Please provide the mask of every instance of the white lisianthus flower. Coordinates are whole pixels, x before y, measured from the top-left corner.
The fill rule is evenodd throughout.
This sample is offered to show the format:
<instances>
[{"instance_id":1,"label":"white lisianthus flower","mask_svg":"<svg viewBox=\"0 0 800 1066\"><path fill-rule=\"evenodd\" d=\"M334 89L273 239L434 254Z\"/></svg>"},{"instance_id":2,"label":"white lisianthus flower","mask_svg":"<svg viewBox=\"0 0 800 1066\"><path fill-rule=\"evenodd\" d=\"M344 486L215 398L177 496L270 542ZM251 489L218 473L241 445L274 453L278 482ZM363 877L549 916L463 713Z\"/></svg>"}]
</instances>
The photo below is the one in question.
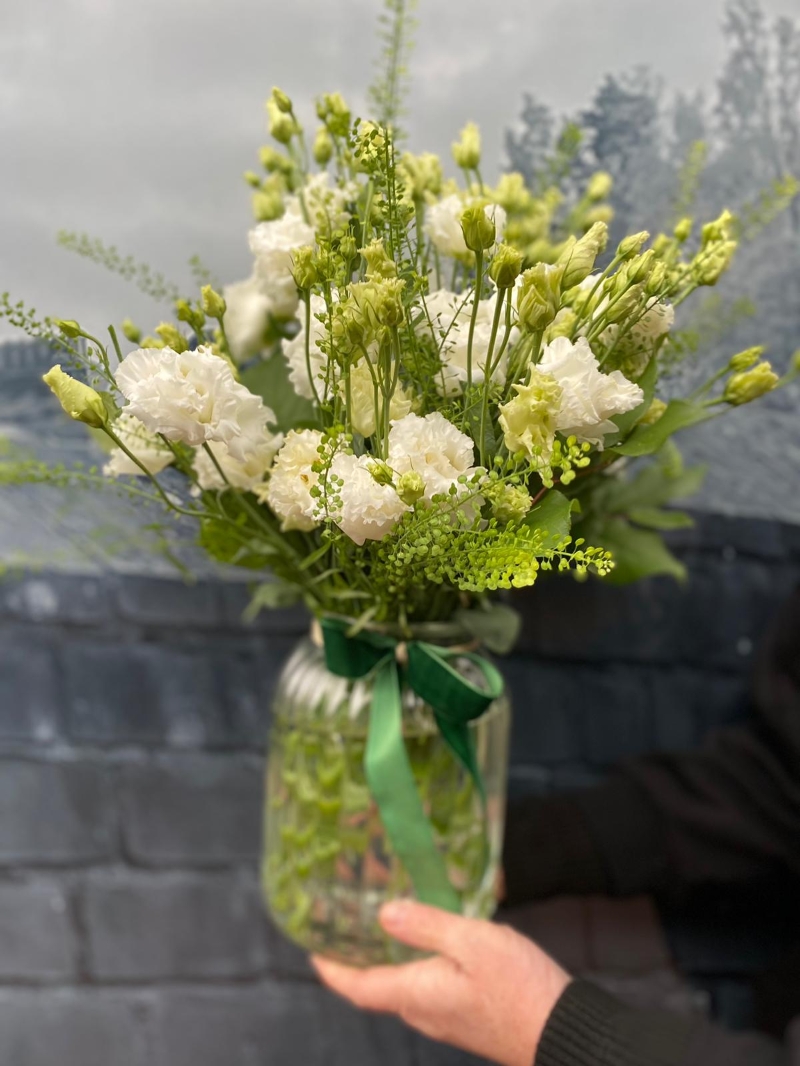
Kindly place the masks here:
<instances>
[{"instance_id":1,"label":"white lisianthus flower","mask_svg":"<svg viewBox=\"0 0 800 1066\"><path fill-rule=\"evenodd\" d=\"M631 332L632 337L641 344L650 345L657 341L670 331L675 321L675 310L672 304L664 301L659 301L650 305L640 320L632 327Z\"/></svg>"},{"instance_id":2,"label":"white lisianthus flower","mask_svg":"<svg viewBox=\"0 0 800 1066\"><path fill-rule=\"evenodd\" d=\"M292 430L287 434L285 442L275 457L268 482L256 488L256 493L262 502L266 502L281 522L281 528L285 531L293 530L310 531L319 524L317 516L319 504L310 491L318 484L319 475L311 468L320 458L318 450L323 438L322 433L316 430L305 429L300 431Z\"/></svg>"},{"instance_id":3,"label":"white lisianthus flower","mask_svg":"<svg viewBox=\"0 0 800 1066\"><path fill-rule=\"evenodd\" d=\"M254 274L250 278L225 286L223 291L226 307L223 323L232 358L239 364L258 354L264 346L264 336L271 308L269 297L263 292L259 279Z\"/></svg>"},{"instance_id":4,"label":"white lisianthus flower","mask_svg":"<svg viewBox=\"0 0 800 1066\"><path fill-rule=\"evenodd\" d=\"M468 202L455 192L427 207L424 228L424 232L442 255L454 257L471 255L466 245L461 225L461 217ZM486 215L495 221L497 240L501 240L506 221L506 213L499 205L490 204L485 207Z\"/></svg>"},{"instance_id":5,"label":"white lisianthus flower","mask_svg":"<svg viewBox=\"0 0 800 1066\"><path fill-rule=\"evenodd\" d=\"M151 475L156 475L173 462L174 454L161 439L149 430L142 422L127 411L123 411L111 427L114 433L131 453L144 465ZM104 475L109 477L126 476L144 476L143 471L118 447L114 447L109 454L109 459L103 468Z\"/></svg>"},{"instance_id":6,"label":"white lisianthus flower","mask_svg":"<svg viewBox=\"0 0 800 1066\"><path fill-rule=\"evenodd\" d=\"M474 466L474 448L472 439L460 431L439 412L433 412L423 417L412 413L393 423L389 437L388 465L400 475L412 471L420 475L425 483L424 498L429 501L437 494L447 494L454 483L461 490L458 480L463 474L470 478L480 470ZM469 491L468 486L463 486L463 491Z\"/></svg>"},{"instance_id":7,"label":"white lisianthus flower","mask_svg":"<svg viewBox=\"0 0 800 1066\"><path fill-rule=\"evenodd\" d=\"M467 361L469 332L473 301L471 297L440 289L430 294L425 301L427 313L434 330L444 368L436 378L436 385L440 395L450 397L459 394L467 379ZM477 384L483 383L497 299L495 292L489 299L479 301L473 340L472 381ZM493 381L501 383L505 380L507 361L504 353L493 373ZM494 361L501 344L504 329L501 322L495 341L492 357ZM424 316L417 329L418 333L431 332L428 319ZM510 345L514 344L519 334L515 327L510 336Z\"/></svg>"},{"instance_id":8,"label":"white lisianthus flower","mask_svg":"<svg viewBox=\"0 0 800 1066\"><path fill-rule=\"evenodd\" d=\"M316 316L326 311L325 298L314 293L310 297L311 316L309 354L314 387L318 397L322 398L325 391L324 377L328 359L319 347L319 342L325 339L326 327ZM301 319L300 331L291 340L282 340L282 350L289 367L289 377L296 394L309 400L313 400L314 396L306 362L305 341L305 322Z\"/></svg>"},{"instance_id":9,"label":"white lisianthus flower","mask_svg":"<svg viewBox=\"0 0 800 1066\"><path fill-rule=\"evenodd\" d=\"M338 453L331 463L330 473L342 479L343 486L335 488L341 504L331 516L342 531L359 546L364 544L365 540L381 540L391 531L409 507L401 501L393 486L379 483L373 476L369 466L375 463L374 458L365 455L358 457L350 454Z\"/></svg>"},{"instance_id":10,"label":"white lisianthus flower","mask_svg":"<svg viewBox=\"0 0 800 1066\"><path fill-rule=\"evenodd\" d=\"M216 464L205 448L199 448L195 453L193 464L200 490L223 490L229 486L246 491L253 491L264 482L265 475L271 466L275 455L282 445L284 439L282 434L274 434L265 429L262 435L253 442L244 460L235 458L224 443L216 442L208 446L213 453ZM271 422L275 420L273 412L267 408Z\"/></svg>"},{"instance_id":11,"label":"white lisianthus flower","mask_svg":"<svg viewBox=\"0 0 800 1066\"><path fill-rule=\"evenodd\" d=\"M204 346L194 351L178 353L169 348L136 350L124 358L115 374L117 385L128 400L127 412L140 420L152 433L161 433L168 439L198 447L205 442L221 442L227 445L231 455L244 462L254 445L263 435L267 423L275 419L261 399L235 380L229 363Z\"/></svg>"},{"instance_id":12,"label":"white lisianthus flower","mask_svg":"<svg viewBox=\"0 0 800 1066\"><path fill-rule=\"evenodd\" d=\"M365 437L372 436L376 432L378 420L383 411L383 397L380 390L378 396L378 408L376 412L374 386L372 374L365 358L350 369L350 405L349 413L352 426L355 431ZM401 419L413 409L413 395L398 385L390 401L389 412L390 420ZM340 394L344 399L347 393L343 381L340 386Z\"/></svg>"},{"instance_id":13,"label":"white lisianthus flower","mask_svg":"<svg viewBox=\"0 0 800 1066\"><path fill-rule=\"evenodd\" d=\"M259 223L249 234L249 245L255 260L255 275L258 279L262 293L269 299L270 311L276 318L291 318L295 313L298 302L297 288L292 273L292 254L295 249L304 246L313 246L315 242L315 233L313 228L305 222L301 214L297 214L293 211L286 211L281 217L272 221Z\"/></svg>"},{"instance_id":14,"label":"white lisianthus flower","mask_svg":"<svg viewBox=\"0 0 800 1066\"><path fill-rule=\"evenodd\" d=\"M573 435L580 441L587 441L602 449L605 434L616 432L616 427L610 418L631 410L643 402L644 395L642 389L630 381L618 370L606 375L602 372L587 340L583 337L573 344L568 338L557 338L546 347L537 366L538 371L550 375L561 387L562 393L560 405L556 418L555 428L567 437Z\"/></svg>"}]
</instances>

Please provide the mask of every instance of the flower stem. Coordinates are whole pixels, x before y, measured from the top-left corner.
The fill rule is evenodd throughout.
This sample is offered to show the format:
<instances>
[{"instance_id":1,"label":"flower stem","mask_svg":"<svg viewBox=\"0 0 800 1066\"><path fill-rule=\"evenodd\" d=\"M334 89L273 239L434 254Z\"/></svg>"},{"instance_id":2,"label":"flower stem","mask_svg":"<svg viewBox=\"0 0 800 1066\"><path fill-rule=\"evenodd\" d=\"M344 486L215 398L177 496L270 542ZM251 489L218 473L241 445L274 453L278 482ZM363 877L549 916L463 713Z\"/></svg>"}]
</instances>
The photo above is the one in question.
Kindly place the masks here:
<instances>
[{"instance_id":1,"label":"flower stem","mask_svg":"<svg viewBox=\"0 0 800 1066\"><path fill-rule=\"evenodd\" d=\"M468 337L467 354L467 393L471 389L474 335L478 311L478 307L481 296L482 288L483 260L483 249L479 249L475 252L476 260L476 278L473 296L473 300Z\"/></svg>"}]
</instances>

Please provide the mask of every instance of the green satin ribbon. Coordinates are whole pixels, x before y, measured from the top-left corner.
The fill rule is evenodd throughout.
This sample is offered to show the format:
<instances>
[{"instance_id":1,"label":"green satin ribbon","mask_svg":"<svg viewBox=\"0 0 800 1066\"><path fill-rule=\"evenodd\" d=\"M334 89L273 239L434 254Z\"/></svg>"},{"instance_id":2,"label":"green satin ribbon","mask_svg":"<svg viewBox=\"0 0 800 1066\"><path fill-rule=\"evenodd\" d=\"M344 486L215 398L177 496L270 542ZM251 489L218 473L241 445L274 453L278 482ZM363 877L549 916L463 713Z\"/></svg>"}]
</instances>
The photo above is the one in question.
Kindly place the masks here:
<instances>
[{"instance_id":1,"label":"green satin ribbon","mask_svg":"<svg viewBox=\"0 0 800 1066\"><path fill-rule=\"evenodd\" d=\"M425 813L406 750L403 734L401 690L405 682L433 711L440 732L452 751L471 775L485 804L485 792L468 723L480 717L503 692L503 677L491 663L477 654L444 648L420 641L406 641L407 665L397 662L398 639L368 630L348 637L349 622L329 616L320 620L327 668L334 674L351 679L374 675L373 696L364 761L366 780L393 848L405 867L420 901L457 913L461 911L461 898L449 880L444 860L435 843L432 827ZM487 688L478 688L452 668L452 659L467 658L480 670Z\"/></svg>"}]
</instances>

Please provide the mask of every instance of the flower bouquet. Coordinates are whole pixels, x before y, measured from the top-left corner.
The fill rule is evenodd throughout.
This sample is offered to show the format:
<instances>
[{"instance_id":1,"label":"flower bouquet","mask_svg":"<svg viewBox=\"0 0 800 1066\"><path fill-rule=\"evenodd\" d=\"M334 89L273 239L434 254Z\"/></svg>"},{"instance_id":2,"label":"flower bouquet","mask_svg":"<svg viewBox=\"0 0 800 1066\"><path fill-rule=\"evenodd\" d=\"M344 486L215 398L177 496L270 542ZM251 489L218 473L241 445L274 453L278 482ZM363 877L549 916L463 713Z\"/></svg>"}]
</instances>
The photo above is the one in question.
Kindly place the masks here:
<instances>
[{"instance_id":1,"label":"flower bouquet","mask_svg":"<svg viewBox=\"0 0 800 1066\"><path fill-rule=\"evenodd\" d=\"M393 115L361 122L335 92L317 100L319 127L310 149L290 98L276 88L266 104L275 147L262 148L263 175L249 174L257 223L249 234L254 268L247 280L175 303L176 318L146 338L126 320L127 353L113 327L108 345L71 320L48 321L79 375L54 367L44 378L67 412L108 440L107 478L196 525L200 543L216 560L270 575L254 592L256 608L303 600L315 620L311 632L284 669L275 699L267 781L263 884L275 921L303 947L361 962L401 958L403 949L387 941L376 920L381 902L404 894L471 915L489 915L501 846L509 715L501 674L486 654L513 640L513 613L492 594L531 585L545 572L629 578L678 569L657 533L688 519L663 505L698 488L698 473L684 470L670 438L679 430L755 399L781 383L757 348L740 354L691 396L663 401L658 394L677 308L700 287L716 284L736 252L736 220L727 212L695 234L691 219L653 240L639 232L607 250L609 178L596 174L579 201L568 205L549 187L534 194L515 173L490 186L480 174L480 133L469 124L452 150L462 181L446 180L438 157L399 152ZM70 471L6 463L6 478L70 481ZM16 320L32 325L18 304Z\"/></svg>"}]
</instances>

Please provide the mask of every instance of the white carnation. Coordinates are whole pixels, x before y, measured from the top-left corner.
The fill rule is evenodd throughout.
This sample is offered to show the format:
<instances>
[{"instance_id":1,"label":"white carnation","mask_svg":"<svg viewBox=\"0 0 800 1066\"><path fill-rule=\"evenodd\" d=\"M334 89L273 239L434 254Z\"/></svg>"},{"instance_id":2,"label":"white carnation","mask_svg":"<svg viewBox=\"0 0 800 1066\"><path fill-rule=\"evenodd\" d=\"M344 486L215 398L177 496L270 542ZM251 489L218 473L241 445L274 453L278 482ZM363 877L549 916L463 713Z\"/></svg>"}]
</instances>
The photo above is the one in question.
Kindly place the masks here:
<instances>
[{"instance_id":1,"label":"white carnation","mask_svg":"<svg viewBox=\"0 0 800 1066\"><path fill-rule=\"evenodd\" d=\"M312 470L312 465L320 459L318 449L322 441L322 432L306 429L299 431L292 430L287 434L285 442L275 458L268 483L261 489L257 489L257 494L261 500L266 502L281 521L281 527L284 531L293 530L311 531L319 524L316 515L318 504L310 492L318 483L319 475Z\"/></svg>"},{"instance_id":2,"label":"white carnation","mask_svg":"<svg viewBox=\"0 0 800 1066\"><path fill-rule=\"evenodd\" d=\"M427 207L424 231L441 254L450 257L466 256L470 254L465 242L461 225L461 217L468 202L457 194L453 193ZM489 204L485 209L487 216L494 219L498 241L502 238L506 220L506 213L499 205Z\"/></svg>"},{"instance_id":3,"label":"white carnation","mask_svg":"<svg viewBox=\"0 0 800 1066\"><path fill-rule=\"evenodd\" d=\"M223 322L232 357L238 364L258 354L264 346L264 336L271 308L270 301L262 289L259 279L254 275L248 279L225 286L222 292L227 306Z\"/></svg>"},{"instance_id":4,"label":"white carnation","mask_svg":"<svg viewBox=\"0 0 800 1066\"><path fill-rule=\"evenodd\" d=\"M436 342L440 345L440 355L445 368L436 378L436 386L440 394L448 397L459 394L467 378L467 361L469 332L473 301L471 297L440 289L430 294L425 301L427 314L434 329ZM483 381L497 299L496 293L489 299L479 301L473 340L472 381L480 385ZM504 353L493 373L493 381L502 383L505 379L507 361ZM502 342L503 330L502 325L498 330L492 357L493 361ZM424 316L418 327L420 333L431 328ZM515 327L510 337L511 345L516 341L519 332Z\"/></svg>"},{"instance_id":5,"label":"white carnation","mask_svg":"<svg viewBox=\"0 0 800 1066\"><path fill-rule=\"evenodd\" d=\"M380 540L390 532L409 507L401 501L392 485L379 484L370 471L370 466L375 463L374 458L364 455L360 457L339 452L332 461L330 473L342 479L343 484L335 489L342 505L331 516L344 533L360 546L367 540Z\"/></svg>"},{"instance_id":6,"label":"white carnation","mask_svg":"<svg viewBox=\"0 0 800 1066\"><path fill-rule=\"evenodd\" d=\"M198 447L205 442L223 442L235 458L245 461L255 442L262 438L267 422L275 420L272 412L264 406L262 399L237 382L227 361L216 355L206 346L178 354L173 349L139 349L127 355L116 371L116 383L129 402L127 412L139 419L154 433L161 433L168 439Z\"/></svg>"},{"instance_id":7,"label":"white carnation","mask_svg":"<svg viewBox=\"0 0 800 1066\"><path fill-rule=\"evenodd\" d=\"M112 427L115 434L130 452L144 465L151 475L156 475L173 462L174 458L173 452L136 417L124 410ZM144 476L143 471L128 456L121 448L115 446L109 454L109 459L103 468L105 476L114 477L126 475L135 476Z\"/></svg>"},{"instance_id":8,"label":"white carnation","mask_svg":"<svg viewBox=\"0 0 800 1066\"><path fill-rule=\"evenodd\" d=\"M472 439L460 431L439 412L433 412L423 417L411 413L393 423L390 431L388 465L399 474L414 471L421 476L425 484L424 498L429 501L435 495L449 492L451 486L458 483L459 476L465 475L469 478L479 470L473 466L474 450Z\"/></svg>"},{"instance_id":9,"label":"white carnation","mask_svg":"<svg viewBox=\"0 0 800 1066\"><path fill-rule=\"evenodd\" d=\"M297 289L292 273L292 252L302 246L314 245L315 239L314 229L304 221L302 215L290 210L276 220L259 223L249 234L249 245L255 260L255 275L258 279L262 293L268 298L271 313L279 318L291 318L295 313L298 302Z\"/></svg>"},{"instance_id":10,"label":"white carnation","mask_svg":"<svg viewBox=\"0 0 800 1066\"><path fill-rule=\"evenodd\" d=\"M587 441L602 448L605 435L616 431L616 427L610 418L634 409L644 400L642 389L630 381L618 370L606 375L602 372L587 340L581 337L574 345L567 337L556 339L545 348L538 366L541 372L551 375L563 389L555 428L566 436L574 435L581 441Z\"/></svg>"},{"instance_id":11,"label":"white carnation","mask_svg":"<svg viewBox=\"0 0 800 1066\"><path fill-rule=\"evenodd\" d=\"M289 340L282 340L282 350L289 367L289 375L292 386L298 395L310 400L315 399L306 362L305 339L305 324L303 320L296 336ZM316 316L326 311L326 302L322 296L312 294L310 298L311 315L309 355L314 385L318 396L322 397L325 390L324 377L328 359L319 347L319 342L325 339L326 327Z\"/></svg>"},{"instance_id":12,"label":"white carnation","mask_svg":"<svg viewBox=\"0 0 800 1066\"><path fill-rule=\"evenodd\" d=\"M265 429L261 437L253 441L244 460L235 458L224 443L215 443L209 447L213 453L213 460L204 447L196 450L193 464L199 488L205 490L221 490L230 486L246 491L253 491L263 483L265 475L271 466L275 455L283 443L283 435L274 434ZM274 416L268 408L270 420L274 422ZM216 468L218 463L222 473Z\"/></svg>"}]
</instances>

